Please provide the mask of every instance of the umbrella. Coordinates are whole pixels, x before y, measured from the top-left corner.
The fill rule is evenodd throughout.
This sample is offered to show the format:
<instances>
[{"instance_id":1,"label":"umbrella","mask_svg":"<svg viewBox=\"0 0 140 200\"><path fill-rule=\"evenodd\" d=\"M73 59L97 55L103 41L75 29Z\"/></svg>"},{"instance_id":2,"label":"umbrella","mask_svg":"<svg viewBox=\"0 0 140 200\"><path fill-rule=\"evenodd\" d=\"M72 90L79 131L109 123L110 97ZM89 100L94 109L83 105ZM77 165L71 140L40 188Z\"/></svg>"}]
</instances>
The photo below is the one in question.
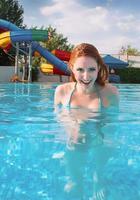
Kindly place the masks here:
<instances>
[{"instance_id":1,"label":"umbrella","mask_svg":"<svg viewBox=\"0 0 140 200\"><path fill-rule=\"evenodd\" d=\"M121 60L110 55L105 55L107 56L103 57L103 60L105 64L109 66L109 68L111 68L118 69L127 67L129 65L128 62L125 62Z\"/></svg>"}]
</instances>

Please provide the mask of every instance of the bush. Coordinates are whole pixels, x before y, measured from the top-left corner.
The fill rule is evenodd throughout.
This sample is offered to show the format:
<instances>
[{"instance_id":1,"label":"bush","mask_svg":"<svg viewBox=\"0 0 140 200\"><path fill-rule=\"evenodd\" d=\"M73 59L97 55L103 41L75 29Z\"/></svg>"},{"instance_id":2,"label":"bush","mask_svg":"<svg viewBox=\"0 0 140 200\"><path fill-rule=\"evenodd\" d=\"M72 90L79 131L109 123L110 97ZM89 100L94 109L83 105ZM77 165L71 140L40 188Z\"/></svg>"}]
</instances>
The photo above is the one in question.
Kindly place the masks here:
<instances>
[{"instance_id":1,"label":"bush","mask_svg":"<svg viewBox=\"0 0 140 200\"><path fill-rule=\"evenodd\" d=\"M33 82L37 82L38 80L39 71L38 67L34 66L33 68L32 66L32 80Z\"/></svg>"},{"instance_id":2,"label":"bush","mask_svg":"<svg viewBox=\"0 0 140 200\"><path fill-rule=\"evenodd\" d=\"M128 67L130 68L119 69L115 70L117 75L119 75L121 80L121 83L140 83L140 68L136 68Z\"/></svg>"}]
</instances>

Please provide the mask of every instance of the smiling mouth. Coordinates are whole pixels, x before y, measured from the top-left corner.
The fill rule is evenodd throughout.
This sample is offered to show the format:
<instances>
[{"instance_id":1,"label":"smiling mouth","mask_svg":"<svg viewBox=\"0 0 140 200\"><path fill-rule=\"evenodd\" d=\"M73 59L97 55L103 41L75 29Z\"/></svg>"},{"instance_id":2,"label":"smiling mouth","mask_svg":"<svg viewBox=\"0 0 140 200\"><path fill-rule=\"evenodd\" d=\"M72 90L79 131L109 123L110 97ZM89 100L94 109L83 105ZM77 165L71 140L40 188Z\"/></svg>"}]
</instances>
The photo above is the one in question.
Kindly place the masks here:
<instances>
[{"instance_id":1,"label":"smiling mouth","mask_svg":"<svg viewBox=\"0 0 140 200\"><path fill-rule=\"evenodd\" d=\"M86 81L88 82L84 81L81 80L82 83L86 85L88 85L92 82L90 81Z\"/></svg>"}]
</instances>

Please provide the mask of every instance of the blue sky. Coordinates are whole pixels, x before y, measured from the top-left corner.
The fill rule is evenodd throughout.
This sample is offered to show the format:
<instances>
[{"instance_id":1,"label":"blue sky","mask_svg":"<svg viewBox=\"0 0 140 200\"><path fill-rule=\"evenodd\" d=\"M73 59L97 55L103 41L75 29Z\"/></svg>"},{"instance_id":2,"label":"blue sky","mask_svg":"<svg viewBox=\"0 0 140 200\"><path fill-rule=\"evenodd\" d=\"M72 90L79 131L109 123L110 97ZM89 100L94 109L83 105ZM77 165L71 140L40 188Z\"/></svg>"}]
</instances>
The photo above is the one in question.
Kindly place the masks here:
<instances>
[{"instance_id":1,"label":"blue sky","mask_svg":"<svg viewBox=\"0 0 140 200\"><path fill-rule=\"evenodd\" d=\"M140 0L76 0L72 0L68 1L64 0L19 0L20 5L22 5L24 10L24 22L29 28L32 26L36 26L39 28L42 26L46 27L51 24L55 28L57 28L57 32L62 34L67 37L69 42L75 45L82 42L86 42L94 44L98 48L101 53L112 53L117 54L122 46L131 45L131 46L140 50L140 10L139 12L140 4Z\"/></svg>"}]
</instances>

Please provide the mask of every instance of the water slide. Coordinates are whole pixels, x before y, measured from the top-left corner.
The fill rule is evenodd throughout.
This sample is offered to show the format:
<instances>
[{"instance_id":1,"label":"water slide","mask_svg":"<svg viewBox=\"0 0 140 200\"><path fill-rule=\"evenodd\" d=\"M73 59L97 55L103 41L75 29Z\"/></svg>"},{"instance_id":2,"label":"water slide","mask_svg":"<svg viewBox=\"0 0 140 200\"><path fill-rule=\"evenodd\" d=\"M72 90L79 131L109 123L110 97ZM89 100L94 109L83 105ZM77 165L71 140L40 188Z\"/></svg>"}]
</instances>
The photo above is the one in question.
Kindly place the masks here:
<instances>
[{"instance_id":1,"label":"water slide","mask_svg":"<svg viewBox=\"0 0 140 200\"><path fill-rule=\"evenodd\" d=\"M30 30L22 30L20 31L7 31L5 32L0 34L0 47L2 48L6 48L7 46L8 45L16 42L31 41L43 41L47 40L48 36L47 38L47 31Z\"/></svg>"},{"instance_id":2,"label":"water slide","mask_svg":"<svg viewBox=\"0 0 140 200\"><path fill-rule=\"evenodd\" d=\"M62 61L55 56L51 53L45 48L41 47L39 43L35 41L39 41L42 39L47 39L44 34L41 35L40 33L36 34L35 31L29 30L25 30L21 29L15 25L10 22L9 22L5 20L0 19L0 28L8 30L8 32L5 32L0 35L0 44L1 48L3 48L7 46L8 44L16 42L22 42L31 41L32 43L32 51L38 51L42 57L43 57L53 65L59 70L63 72L64 74L69 75L70 73L69 69L67 68L67 64Z\"/></svg>"}]
</instances>

